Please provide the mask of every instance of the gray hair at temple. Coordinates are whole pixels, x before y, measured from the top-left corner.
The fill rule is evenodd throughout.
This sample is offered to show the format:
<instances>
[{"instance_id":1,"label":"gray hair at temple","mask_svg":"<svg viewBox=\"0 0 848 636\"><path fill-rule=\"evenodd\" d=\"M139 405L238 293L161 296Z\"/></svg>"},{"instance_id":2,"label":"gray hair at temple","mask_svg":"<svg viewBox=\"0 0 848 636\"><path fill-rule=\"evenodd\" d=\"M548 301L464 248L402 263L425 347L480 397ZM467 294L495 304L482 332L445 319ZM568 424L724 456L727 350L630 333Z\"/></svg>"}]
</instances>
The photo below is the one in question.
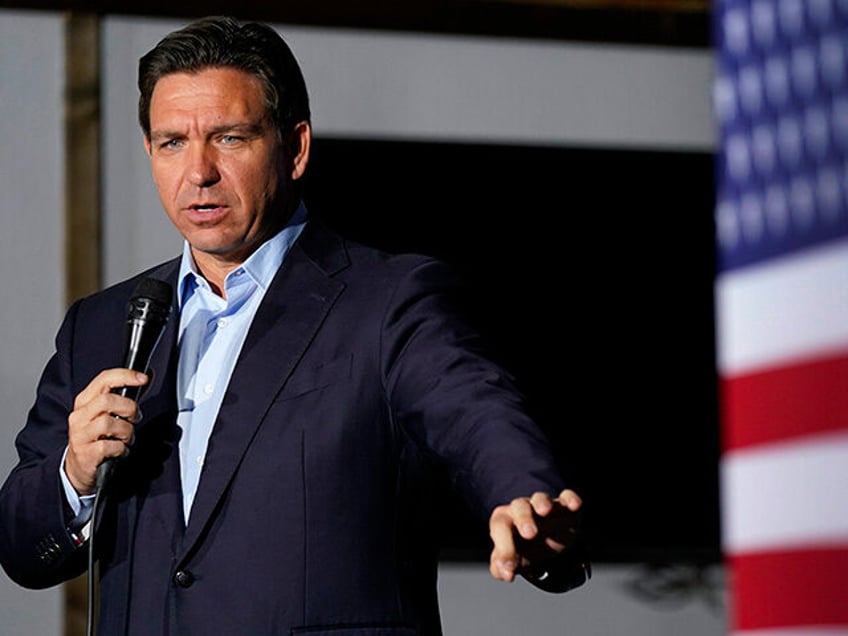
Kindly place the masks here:
<instances>
[{"instance_id":1,"label":"gray hair at temple","mask_svg":"<svg viewBox=\"0 0 848 636\"><path fill-rule=\"evenodd\" d=\"M253 22L242 22L230 17L207 17L196 21L168 35L139 60L138 72L139 102L138 108L139 122L146 137L150 139L150 107L152 94L158 80L172 73L196 73L208 68L235 68L258 78L263 87L267 104L276 126L281 140L285 140L297 123L310 120L309 99L303 75L291 49L275 30L264 24Z\"/></svg>"}]
</instances>

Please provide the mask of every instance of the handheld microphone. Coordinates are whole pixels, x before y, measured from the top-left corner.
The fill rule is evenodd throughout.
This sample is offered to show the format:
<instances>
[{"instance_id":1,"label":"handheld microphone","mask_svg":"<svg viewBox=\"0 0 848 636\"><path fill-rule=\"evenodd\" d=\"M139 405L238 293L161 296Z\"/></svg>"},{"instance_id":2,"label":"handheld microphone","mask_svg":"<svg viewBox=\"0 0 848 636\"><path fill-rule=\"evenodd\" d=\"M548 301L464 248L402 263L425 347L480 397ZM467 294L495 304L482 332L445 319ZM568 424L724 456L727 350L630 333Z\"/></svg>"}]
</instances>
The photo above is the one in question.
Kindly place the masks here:
<instances>
[{"instance_id":1,"label":"handheld microphone","mask_svg":"<svg viewBox=\"0 0 848 636\"><path fill-rule=\"evenodd\" d=\"M172 309L171 303L173 294L172 286L166 282L152 278L145 278L139 283L129 301L126 327L126 342L124 367L136 371L147 373L152 354L161 337ZM96 482L98 491L113 473L115 463L118 458L107 458L97 467ZM137 401L143 387L139 386L126 386L113 389L112 392Z\"/></svg>"}]
</instances>

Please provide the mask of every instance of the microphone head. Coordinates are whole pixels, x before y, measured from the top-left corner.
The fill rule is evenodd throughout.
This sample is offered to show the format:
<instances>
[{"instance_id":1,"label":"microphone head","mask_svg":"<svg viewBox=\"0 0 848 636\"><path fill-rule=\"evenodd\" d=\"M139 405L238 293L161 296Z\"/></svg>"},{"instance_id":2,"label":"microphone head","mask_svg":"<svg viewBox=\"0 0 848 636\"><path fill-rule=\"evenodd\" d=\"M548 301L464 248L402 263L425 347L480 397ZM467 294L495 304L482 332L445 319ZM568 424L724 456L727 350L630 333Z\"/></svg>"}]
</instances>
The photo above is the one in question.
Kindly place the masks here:
<instances>
[{"instance_id":1,"label":"microphone head","mask_svg":"<svg viewBox=\"0 0 848 636\"><path fill-rule=\"evenodd\" d=\"M164 324L171 311L171 303L173 295L173 289L171 285L164 281L152 278L145 278L138 284L129 301L128 318L130 322L137 320L148 321L153 321Z\"/></svg>"},{"instance_id":2,"label":"microphone head","mask_svg":"<svg viewBox=\"0 0 848 636\"><path fill-rule=\"evenodd\" d=\"M141 298L147 298L161 305L170 305L173 293L172 286L168 283L159 279L149 278L144 278L137 286L130 300Z\"/></svg>"}]
</instances>

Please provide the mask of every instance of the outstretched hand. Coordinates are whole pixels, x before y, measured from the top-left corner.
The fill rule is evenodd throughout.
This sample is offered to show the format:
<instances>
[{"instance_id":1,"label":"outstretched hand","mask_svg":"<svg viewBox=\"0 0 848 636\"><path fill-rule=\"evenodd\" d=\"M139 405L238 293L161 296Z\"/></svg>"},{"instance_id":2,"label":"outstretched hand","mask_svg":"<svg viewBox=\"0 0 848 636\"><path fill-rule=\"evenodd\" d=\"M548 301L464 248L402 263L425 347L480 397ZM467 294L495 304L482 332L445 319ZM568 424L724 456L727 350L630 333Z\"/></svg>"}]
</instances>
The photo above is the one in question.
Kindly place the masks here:
<instances>
[{"instance_id":1,"label":"outstretched hand","mask_svg":"<svg viewBox=\"0 0 848 636\"><path fill-rule=\"evenodd\" d=\"M532 579L545 569L545 563L571 546L576 540L580 517L579 512L583 501L573 490L565 489L554 499L548 493L536 492L530 497L517 498L494 509L489 520L490 535L494 546L490 559L490 572L495 579L512 582L518 573Z\"/></svg>"}]
</instances>

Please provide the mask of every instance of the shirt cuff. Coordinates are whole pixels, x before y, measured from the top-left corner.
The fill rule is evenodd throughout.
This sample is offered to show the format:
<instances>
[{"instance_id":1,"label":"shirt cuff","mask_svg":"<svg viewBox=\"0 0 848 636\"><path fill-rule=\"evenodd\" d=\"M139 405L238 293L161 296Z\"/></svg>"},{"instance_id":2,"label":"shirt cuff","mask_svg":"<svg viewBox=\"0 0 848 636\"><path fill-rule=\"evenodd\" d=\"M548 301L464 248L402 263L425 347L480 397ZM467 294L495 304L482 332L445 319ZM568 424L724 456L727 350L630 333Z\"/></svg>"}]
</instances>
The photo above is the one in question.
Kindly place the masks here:
<instances>
[{"instance_id":1,"label":"shirt cuff","mask_svg":"<svg viewBox=\"0 0 848 636\"><path fill-rule=\"evenodd\" d=\"M71 529L79 529L90 519L94 502L95 494L80 496L70 482L65 470L65 461L68 450L67 446L61 460L59 470L61 480L67 502L74 514L74 517L70 525Z\"/></svg>"}]
</instances>

